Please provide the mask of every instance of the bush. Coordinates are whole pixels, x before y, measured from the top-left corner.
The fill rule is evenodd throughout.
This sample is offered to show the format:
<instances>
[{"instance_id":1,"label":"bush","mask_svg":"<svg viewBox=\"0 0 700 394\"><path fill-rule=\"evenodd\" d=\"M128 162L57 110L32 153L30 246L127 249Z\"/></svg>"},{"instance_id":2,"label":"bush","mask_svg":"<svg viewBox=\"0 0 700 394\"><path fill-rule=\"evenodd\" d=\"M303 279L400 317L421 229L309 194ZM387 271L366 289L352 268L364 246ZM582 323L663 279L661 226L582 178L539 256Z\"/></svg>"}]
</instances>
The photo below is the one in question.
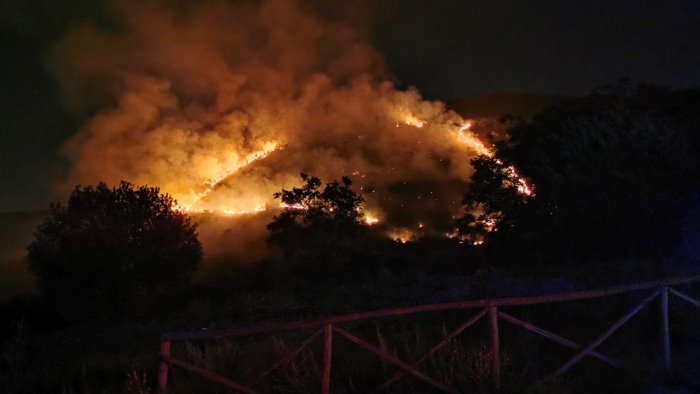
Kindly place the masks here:
<instances>
[{"instance_id":1,"label":"bush","mask_svg":"<svg viewBox=\"0 0 700 394\"><path fill-rule=\"evenodd\" d=\"M159 194L159 188L143 186L136 187L124 181L119 186L111 189L101 182L97 187L76 187L66 206L52 205L50 216L39 226L34 241L28 246L30 270L36 275L40 291L51 302L71 311L80 313L120 315L130 303L142 296L164 294L185 284L201 263L202 249L196 233L196 226L186 214L176 209L176 201L168 195Z\"/></svg>"}]
</instances>

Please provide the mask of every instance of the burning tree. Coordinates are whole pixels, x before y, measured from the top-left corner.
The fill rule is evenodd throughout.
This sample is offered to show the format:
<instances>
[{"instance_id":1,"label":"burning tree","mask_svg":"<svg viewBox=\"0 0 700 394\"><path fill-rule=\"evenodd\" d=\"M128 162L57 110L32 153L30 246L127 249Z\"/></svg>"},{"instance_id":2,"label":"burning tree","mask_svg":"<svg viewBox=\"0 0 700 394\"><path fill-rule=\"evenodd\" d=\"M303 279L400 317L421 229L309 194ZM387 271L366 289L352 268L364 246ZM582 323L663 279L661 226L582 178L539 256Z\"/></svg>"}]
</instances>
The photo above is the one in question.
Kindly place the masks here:
<instances>
[{"instance_id":1,"label":"burning tree","mask_svg":"<svg viewBox=\"0 0 700 394\"><path fill-rule=\"evenodd\" d=\"M566 100L536 115L532 120L519 122L509 129L508 138L497 145L496 159L481 158L472 161L476 170L464 202L468 213L460 221L463 231L482 236L488 232L494 240L491 250L505 255L505 259L522 261L528 258L534 262L602 259L617 254L653 257L669 253L679 241L685 215L693 205L700 172L696 152L700 145L696 132L700 119L695 109L700 98L697 91L676 91L646 86L631 87L622 83L602 88L585 97ZM503 163L514 164L537 188L537 197L530 200L520 198L515 179Z\"/></svg>"},{"instance_id":2,"label":"burning tree","mask_svg":"<svg viewBox=\"0 0 700 394\"><path fill-rule=\"evenodd\" d=\"M475 170L471 178L470 190L464 195L463 204L466 211L465 215L457 220L457 229L459 237L468 241L475 245L480 245L492 234L498 231L506 232L516 227L518 222L518 216L522 213L524 206L533 196L531 188L517 173L513 166L506 165L503 161L495 157L483 155L470 160Z\"/></svg>"},{"instance_id":3,"label":"burning tree","mask_svg":"<svg viewBox=\"0 0 700 394\"><path fill-rule=\"evenodd\" d=\"M52 206L50 215L39 227L34 240L28 247L30 269L36 275L41 292L51 301L77 312L120 314L137 297L170 291L186 283L190 275L199 267L202 257L202 249L196 233L196 226L186 214L176 209L176 201L167 194L162 195L157 187L135 187L127 182L122 182L118 187L110 188L102 182L96 186L76 187L65 206L59 204Z\"/></svg>"}]
</instances>

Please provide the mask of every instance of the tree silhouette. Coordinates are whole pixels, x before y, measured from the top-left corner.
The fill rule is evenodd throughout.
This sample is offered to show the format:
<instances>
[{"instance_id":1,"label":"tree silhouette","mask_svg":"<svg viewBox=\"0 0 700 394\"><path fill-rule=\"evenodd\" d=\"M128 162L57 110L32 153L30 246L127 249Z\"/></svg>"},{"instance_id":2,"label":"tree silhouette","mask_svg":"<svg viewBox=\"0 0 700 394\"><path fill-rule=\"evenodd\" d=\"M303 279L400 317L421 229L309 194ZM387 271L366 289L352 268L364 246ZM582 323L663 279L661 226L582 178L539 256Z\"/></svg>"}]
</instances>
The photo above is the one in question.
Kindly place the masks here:
<instances>
[{"instance_id":1,"label":"tree silhouette","mask_svg":"<svg viewBox=\"0 0 700 394\"><path fill-rule=\"evenodd\" d=\"M348 177L342 177L340 182L334 181L323 186L320 178L302 173L301 178L304 183L303 187L295 187L290 190L282 190L274 194L275 199L280 199L283 205L283 211L267 226L270 233L268 241L282 250L288 260L311 263L323 260L347 260L349 252L355 247L354 242L365 233L366 228L363 224L364 215L361 208L364 198L350 189L352 182Z\"/></svg>"},{"instance_id":2,"label":"tree silhouette","mask_svg":"<svg viewBox=\"0 0 700 394\"><path fill-rule=\"evenodd\" d=\"M81 313L120 315L131 302L141 296L155 295L170 291L186 283L192 273L199 267L202 257L202 248L197 238L196 227L185 213L175 209L176 203L171 196L160 194L158 187L136 186L122 181L118 187L110 188L102 182L96 186L76 187L69 199L67 206L53 205L49 216L38 228L34 240L28 247L30 268L37 278L39 289L47 299L69 310Z\"/></svg>"},{"instance_id":3,"label":"tree silhouette","mask_svg":"<svg viewBox=\"0 0 700 394\"><path fill-rule=\"evenodd\" d=\"M465 215L457 219L457 228L459 237L475 244L480 244L489 238L498 231L502 234L517 227L518 219L530 197L526 196L519 192L520 179L510 166L496 158L482 155L471 160L474 172L471 178L470 188L463 198L463 205L466 211Z\"/></svg>"},{"instance_id":4,"label":"tree silhouette","mask_svg":"<svg viewBox=\"0 0 700 394\"><path fill-rule=\"evenodd\" d=\"M489 159L477 159L469 193L465 197L466 215L459 221L462 226L474 232L483 214L495 216L506 225L488 236L494 239L493 249L523 258L555 261L565 255L585 259L618 253L662 253L678 241L683 218L697 189L700 168L696 153L700 147L700 114L696 109L700 104L700 90L670 90L643 85L633 86L622 83L601 88L584 97L566 100L534 116L532 120L517 122L508 131L508 138L497 144L497 156L505 163L512 164L536 186L537 196L523 205L517 198L512 183L503 172L503 167Z\"/></svg>"}]
</instances>

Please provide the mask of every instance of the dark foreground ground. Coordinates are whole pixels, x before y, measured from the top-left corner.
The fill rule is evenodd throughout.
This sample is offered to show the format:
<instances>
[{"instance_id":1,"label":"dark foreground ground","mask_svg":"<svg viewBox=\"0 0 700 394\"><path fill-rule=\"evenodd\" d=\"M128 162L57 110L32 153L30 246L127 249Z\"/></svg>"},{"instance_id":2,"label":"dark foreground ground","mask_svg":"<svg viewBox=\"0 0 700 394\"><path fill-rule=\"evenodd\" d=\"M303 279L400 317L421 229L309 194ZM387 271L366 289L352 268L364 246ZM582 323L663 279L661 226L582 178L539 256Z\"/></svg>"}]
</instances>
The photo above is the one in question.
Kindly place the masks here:
<instances>
[{"instance_id":1,"label":"dark foreground ground","mask_svg":"<svg viewBox=\"0 0 700 394\"><path fill-rule=\"evenodd\" d=\"M9 393L147 393L156 391L160 334L171 331L243 326L262 321L286 321L385 308L461 300L555 293L647 280L619 262L594 262L564 275L561 270L545 275L489 266L482 251L466 251L453 243L436 240L404 245L388 245L384 257L321 269L291 268L280 261L233 269L224 261L217 262L227 269L211 267L193 286L164 298L140 300L119 318L84 315L66 316L32 293L32 282L23 259L23 251L17 245L31 241L31 232L45 213L3 215L8 230L3 238L3 276L5 288L25 295L5 298L0 306L1 328L0 388ZM600 351L620 361L626 367L618 370L589 357L583 360L560 378L548 378L574 352L501 321L502 393L683 393L700 391L700 309L672 297L670 321L675 377L663 378L660 303L651 303L600 347ZM236 381L248 381L310 335L311 331L302 330L270 335L255 335L238 339L173 343L172 355L215 371ZM475 314L476 310L433 312L401 317L376 319L341 325L345 329L404 360L415 360L448 333ZM649 293L641 292L607 298L548 305L502 308L506 312L581 344L589 343ZM487 319L480 320L424 363L427 374L464 392L492 392ZM397 368L335 335L331 388L337 393L367 393L395 373ZM261 392L298 393L319 392L322 364L322 343L318 340L256 387ZM175 393L226 392L223 388L176 368L170 374L170 390ZM393 393L430 393L432 388L408 376L386 390ZM700 299L700 285L679 287L688 294Z\"/></svg>"},{"instance_id":2,"label":"dark foreground ground","mask_svg":"<svg viewBox=\"0 0 700 394\"><path fill-rule=\"evenodd\" d=\"M331 277L325 282L296 275L277 276L259 272L242 272L235 278L196 286L163 301L140 303L121 319L64 318L33 297L16 298L2 305L3 335L1 384L8 393L143 393L156 391L159 337L165 331L242 326L261 321L292 320L379 308L509 295L552 293L572 290L582 285L562 279L536 283L529 279L509 279L495 271L475 270L445 266L442 271L400 270L388 265L364 276L362 280L347 282ZM602 393L675 392L659 390L699 390L700 380L696 372L700 366L700 310L673 298L671 304L671 335L676 378L670 381L662 377L660 309L657 301L641 312L598 349L626 365L620 371L591 358L584 359L562 378L546 378L572 355L572 351L502 321L501 325L503 380L501 393ZM173 343L172 355L205 367L237 381L246 381L259 373L313 332L304 330L271 335L257 335L231 340ZM431 312L396 318L385 318L341 325L348 331L406 360L414 360L448 333L478 311ZM539 306L503 308L506 312L582 344L590 342L647 294L634 293L609 298ZM492 392L487 319L471 327L425 363L427 374L464 392ZM336 336L334 344L332 386L335 393L367 393L397 370L370 353ZM322 365L322 343L317 341L258 386L261 392L301 393L318 392ZM226 390L179 369L171 372L170 388L175 393L222 392ZM430 388L409 376L391 387L390 393L431 393ZM693 296L700 296L700 286L681 288Z\"/></svg>"}]
</instances>

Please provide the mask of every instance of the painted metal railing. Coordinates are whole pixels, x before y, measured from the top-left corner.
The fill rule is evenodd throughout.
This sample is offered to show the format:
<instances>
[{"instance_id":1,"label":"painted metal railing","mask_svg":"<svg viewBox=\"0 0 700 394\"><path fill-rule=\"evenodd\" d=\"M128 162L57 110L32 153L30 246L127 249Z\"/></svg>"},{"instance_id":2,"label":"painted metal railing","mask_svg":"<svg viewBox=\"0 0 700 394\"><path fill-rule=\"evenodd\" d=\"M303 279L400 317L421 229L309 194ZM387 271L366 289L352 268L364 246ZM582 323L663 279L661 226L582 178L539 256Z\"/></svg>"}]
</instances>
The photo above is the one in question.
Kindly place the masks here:
<instances>
[{"instance_id":1,"label":"painted metal railing","mask_svg":"<svg viewBox=\"0 0 700 394\"><path fill-rule=\"evenodd\" d=\"M169 367L176 367L186 370L241 393L256 393L255 388L268 375L288 362L318 338L323 336L323 366L320 387L321 394L330 394L331 369L333 349L333 336L336 334L373 353L385 361L398 367L399 371L384 382L379 388L385 389L407 375L410 375L446 393L459 393L456 389L429 376L420 369L421 364L465 330L483 318L488 318L490 334L490 364L494 388L499 388L501 365L499 327L499 319L541 336L578 352L554 372L555 376L563 374L584 358L590 356L614 367L621 367L619 362L597 351L598 347L629 320L653 301L659 297L661 308L662 344L665 374L672 375L672 364L669 325L669 294L700 308L699 301L670 287L699 281L700 277L684 278L549 295L476 300L383 309L368 312L339 315L320 319L275 323L263 323L245 327L226 329L174 332L161 335L159 386L161 393L167 393ZM238 383L216 373L170 356L171 342L232 338L256 334L273 333L301 329L314 329L314 333L256 377L245 383ZM590 343L583 346L561 336L499 310L499 307L534 305L598 298L646 290L652 290L647 296ZM341 324L366 320L430 312L466 309L480 309L472 317L449 333L422 356L411 362L405 361L341 328Z\"/></svg>"}]
</instances>

